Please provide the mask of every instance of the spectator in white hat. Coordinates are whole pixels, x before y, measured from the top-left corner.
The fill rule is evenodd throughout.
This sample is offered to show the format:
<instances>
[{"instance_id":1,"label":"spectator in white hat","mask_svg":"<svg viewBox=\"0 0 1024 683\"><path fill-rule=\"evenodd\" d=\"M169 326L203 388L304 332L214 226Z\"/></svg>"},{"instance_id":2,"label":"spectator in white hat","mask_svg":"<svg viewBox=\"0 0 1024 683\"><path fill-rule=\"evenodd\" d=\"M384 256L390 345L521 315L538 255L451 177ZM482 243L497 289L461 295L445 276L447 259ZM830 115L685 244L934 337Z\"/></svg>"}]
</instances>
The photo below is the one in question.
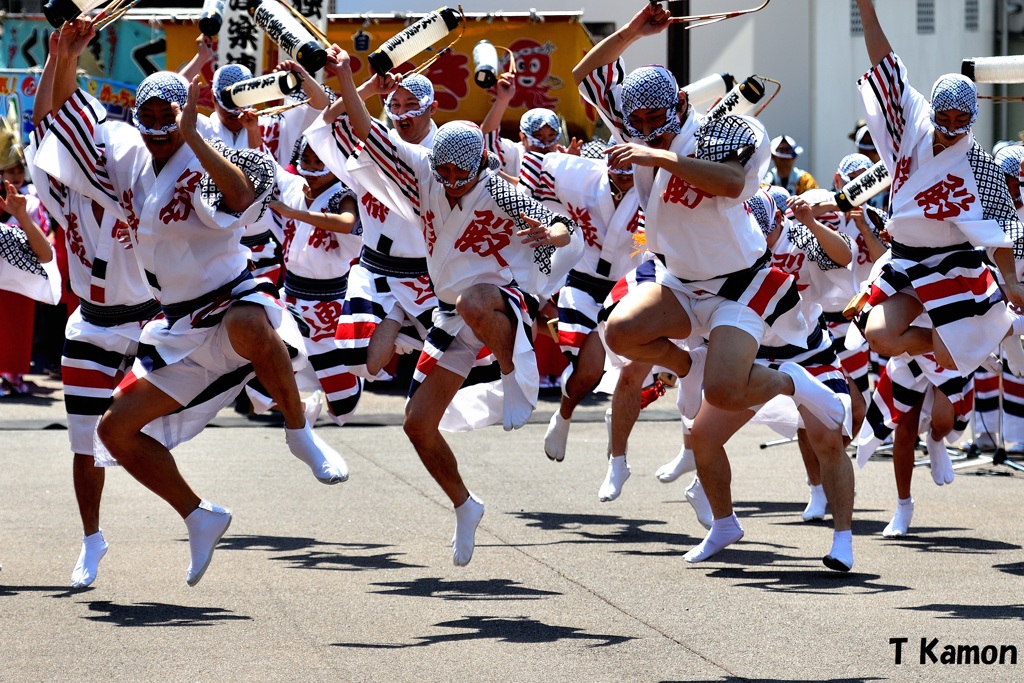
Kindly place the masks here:
<instances>
[{"instance_id":1,"label":"spectator in white hat","mask_svg":"<svg viewBox=\"0 0 1024 683\"><path fill-rule=\"evenodd\" d=\"M784 187L793 195L798 195L810 189L818 188L818 184L811 174L795 166L795 161L803 150L791 136L783 135L775 138L771 141L770 150L773 162L773 166L761 183L770 186L774 185Z\"/></svg>"}]
</instances>

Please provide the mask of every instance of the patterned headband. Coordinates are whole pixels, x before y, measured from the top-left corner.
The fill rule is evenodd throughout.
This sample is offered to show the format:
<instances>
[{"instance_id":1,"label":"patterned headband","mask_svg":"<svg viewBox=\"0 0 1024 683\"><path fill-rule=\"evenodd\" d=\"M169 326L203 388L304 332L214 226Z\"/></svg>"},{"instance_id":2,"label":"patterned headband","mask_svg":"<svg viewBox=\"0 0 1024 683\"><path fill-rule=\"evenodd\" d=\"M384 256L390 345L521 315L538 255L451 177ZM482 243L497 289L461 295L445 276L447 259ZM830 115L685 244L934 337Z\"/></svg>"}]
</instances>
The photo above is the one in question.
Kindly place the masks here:
<instances>
[{"instance_id":1,"label":"patterned headband","mask_svg":"<svg viewBox=\"0 0 1024 683\"><path fill-rule=\"evenodd\" d=\"M475 180L484 158L484 139L482 131L476 124L466 121L453 121L440 126L435 135L429 162L436 180L444 186L453 189L467 185ZM451 164L470 174L467 178L450 182L443 179L436 169L443 164Z\"/></svg>"},{"instance_id":2,"label":"patterned headband","mask_svg":"<svg viewBox=\"0 0 1024 683\"><path fill-rule=\"evenodd\" d=\"M772 185L766 190L768 194L777 208L785 213L788 204L788 200L791 196L789 192L785 187Z\"/></svg>"},{"instance_id":3,"label":"patterned headband","mask_svg":"<svg viewBox=\"0 0 1024 683\"><path fill-rule=\"evenodd\" d=\"M132 112L133 122L142 134L154 136L164 135L178 130L177 122L166 125L160 129L150 129L143 126L138 119L137 112L149 99L160 99L170 104L176 103L183 108L187 102L189 84L181 75L168 71L159 71L147 77L142 81L137 89L135 107Z\"/></svg>"},{"instance_id":4,"label":"patterned headband","mask_svg":"<svg viewBox=\"0 0 1024 683\"><path fill-rule=\"evenodd\" d=\"M541 108L533 108L524 113L520 120L520 131L532 146L542 149L549 148L558 143L558 135L561 130L561 124L555 112L549 109ZM547 124L556 133L556 137L549 143L545 143L536 137L537 132Z\"/></svg>"},{"instance_id":5,"label":"patterned headband","mask_svg":"<svg viewBox=\"0 0 1024 683\"><path fill-rule=\"evenodd\" d=\"M931 121L936 128L947 135L952 136L968 132L975 122L978 116L977 93L976 87L973 81L959 74L946 74L938 79L933 86L931 101ZM935 121L936 112L955 110L971 114L970 120L966 125L954 130L938 125Z\"/></svg>"},{"instance_id":6,"label":"patterned headband","mask_svg":"<svg viewBox=\"0 0 1024 683\"><path fill-rule=\"evenodd\" d=\"M840 163L837 172L844 183L849 183L852 179L851 175L859 170L866 170L872 166L871 160L864 155L855 153L845 156Z\"/></svg>"},{"instance_id":7,"label":"patterned headband","mask_svg":"<svg viewBox=\"0 0 1024 683\"><path fill-rule=\"evenodd\" d=\"M326 166L318 171L309 170L304 168L302 164L302 157L308 146L308 139L303 135L300 139L297 145L295 168L297 172L300 176L308 178L319 177L324 177L332 173Z\"/></svg>"},{"instance_id":8,"label":"patterned headband","mask_svg":"<svg viewBox=\"0 0 1024 683\"><path fill-rule=\"evenodd\" d=\"M755 218L763 234L767 237L775 229L775 218L777 209L774 199L763 189L759 189L746 203L747 208Z\"/></svg>"},{"instance_id":9,"label":"patterned headband","mask_svg":"<svg viewBox=\"0 0 1024 683\"><path fill-rule=\"evenodd\" d=\"M418 109L402 114L393 114L390 109L390 105L393 99L397 89L388 95L385 101L385 110L389 118L396 122L422 115L435 100L434 88L430 80L420 74L411 74L403 79L399 87L411 93L416 99L419 105Z\"/></svg>"},{"instance_id":10,"label":"patterned headband","mask_svg":"<svg viewBox=\"0 0 1024 683\"><path fill-rule=\"evenodd\" d=\"M678 133L681 128L679 118L675 112L679 102L679 91L676 79L668 70L660 66L646 66L637 69L627 75L622 84L622 104L625 131L633 138L648 141L666 133ZM630 124L629 117L636 109L667 109L665 124L646 136Z\"/></svg>"},{"instance_id":11,"label":"patterned headband","mask_svg":"<svg viewBox=\"0 0 1024 683\"><path fill-rule=\"evenodd\" d=\"M1021 163L1024 158L1024 146L1018 145L1007 145L998 151L994 158L996 162L1007 176L1011 176L1018 179L1021 175Z\"/></svg>"},{"instance_id":12,"label":"patterned headband","mask_svg":"<svg viewBox=\"0 0 1024 683\"><path fill-rule=\"evenodd\" d=\"M245 80L252 78L252 73L248 68L243 65L237 64L229 64L218 69L214 74L212 82L213 95L216 102L226 109L233 112L238 110L224 106L221 96L223 90L229 88L239 82Z\"/></svg>"}]
</instances>

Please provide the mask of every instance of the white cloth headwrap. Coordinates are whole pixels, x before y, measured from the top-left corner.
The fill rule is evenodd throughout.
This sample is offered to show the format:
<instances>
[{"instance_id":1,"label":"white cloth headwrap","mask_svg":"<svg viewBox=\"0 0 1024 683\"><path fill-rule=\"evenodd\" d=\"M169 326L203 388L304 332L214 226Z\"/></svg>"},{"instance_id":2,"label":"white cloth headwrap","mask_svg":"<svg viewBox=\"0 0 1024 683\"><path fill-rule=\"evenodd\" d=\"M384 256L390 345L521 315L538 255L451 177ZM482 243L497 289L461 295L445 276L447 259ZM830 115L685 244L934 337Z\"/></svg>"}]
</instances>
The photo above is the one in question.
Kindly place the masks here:
<instances>
[{"instance_id":1,"label":"white cloth headwrap","mask_svg":"<svg viewBox=\"0 0 1024 683\"><path fill-rule=\"evenodd\" d=\"M421 74L411 74L403 78L399 88L404 89L413 95L419 103L419 108L403 114L393 114L390 110L390 104L397 89L388 95L385 101L385 110L389 118L396 122L422 115L435 100L434 88L430 80Z\"/></svg>"},{"instance_id":2,"label":"white cloth headwrap","mask_svg":"<svg viewBox=\"0 0 1024 683\"><path fill-rule=\"evenodd\" d=\"M561 129L561 124L556 113L550 109L542 108L533 108L524 113L520 120L520 131L531 145L543 149L549 148L558 143L558 135ZM550 126L557 135L551 143L545 143L535 137L536 133L545 125Z\"/></svg>"},{"instance_id":3,"label":"white cloth headwrap","mask_svg":"<svg viewBox=\"0 0 1024 683\"><path fill-rule=\"evenodd\" d=\"M1021 163L1024 158L1024 146L1018 145L1007 145L998 151L994 158L996 162L1006 175L1018 178L1021 176Z\"/></svg>"},{"instance_id":4,"label":"white cloth headwrap","mask_svg":"<svg viewBox=\"0 0 1024 683\"><path fill-rule=\"evenodd\" d=\"M323 177L333 173L325 166L321 170L316 171L305 169L302 165L302 156L308 145L308 139L303 135L300 139L297 145L297 150L295 168L299 175L307 178L314 177Z\"/></svg>"},{"instance_id":5,"label":"white cloth headwrap","mask_svg":"<svg viewBox=\"0 0 1024 683\"><path fill-rule=\"evenodd\" d=\"M951 136L968 132L975 122L978 116L977 91L974 82L966 77L959 74L947 74L940 77L933 86L931 100L932 107L930 116L933 124L940 131ZM935 112L955 110L971 114L970 120L965 126L952 130L939 125L935 121Z\"/></svg>"},{"instance_id":6,"label":"white cloth headwrap","mask_svg":"<svg viewBox=\"0 0 1024 683\"><path fill-rule=\"evenodd\" d=\"M844 183L848 183L852 180L851 175L858 170L868 170L872 165L872 161L866 156L855 152L844 157L840 162L837 172Z\"/></svg>"},{"instance_id":7,"label":"white cloth headwrap","mask_svg":"<svg viewBox=\"0 0 1024 683\"><path fill-rule=\"evenodd\" d=\"M222 101L221 94L223 90L229 88L239 82L252 78L252 73L246 66L238 64L228 64L216 70L212 80L212 85L213 95L216 102L226 109L233 112L239 110L226 107Z\"/></svg>"},{"instance_id":8,"label":"white cloth headwrap","mask_svg":"<svg viewBox=\"0 0 1024 683\"><path fill-rule=\"evenodd\" d=\"M150 99L160 99L169 103L176 103L183 108L187 102L189 84L184 77L176 73L168 71L159 71L143 79L137 90L135 106L132 112L133 123L143 135L164 135L175 131L179 128L176 122L156 130L143 127L137 117L138 110Z\"/></svg>"},{"instance_id":9,"label":"white cloth headwrap","mask_svg":"<svg viewBox=\"0 0 1024 683\"><path fill-rule=\"evenodd\" d=\"M766 237L774 230L776 224L775 220L777 208L774 200L765 189L759 189L751 198L746 201L746 205L751 214L755 217L759 226Z\"/></svg>"},{"instance_id":10,"label":"white cloth headwrap","mask_svg":"<svg viewBox=\"0 0 1024 683\"><path fill-rule=\"evenodd\" d=\"M626 76L621 87L624 128L631 138L648 141L666 133L678 133L682 127L675 109L679 106L679 91L676 79L668 70L661 66L645 66L637 69ZM666 113L666 123L646 136L629 123L629 116L637 109L669 109Z\"/></svg>"},{"instance_id":11,"label":"white cloth headwrap","mask_svg":"<svg viewBox=\"0 0 1024 683\"><path fill-rule=\"evenodd\" d=\"M774 185L767 188L767 192L777 208L785 213L788 206L788 200L791 196L789 192L785 187Z\"/></svg>"}]
</instances>

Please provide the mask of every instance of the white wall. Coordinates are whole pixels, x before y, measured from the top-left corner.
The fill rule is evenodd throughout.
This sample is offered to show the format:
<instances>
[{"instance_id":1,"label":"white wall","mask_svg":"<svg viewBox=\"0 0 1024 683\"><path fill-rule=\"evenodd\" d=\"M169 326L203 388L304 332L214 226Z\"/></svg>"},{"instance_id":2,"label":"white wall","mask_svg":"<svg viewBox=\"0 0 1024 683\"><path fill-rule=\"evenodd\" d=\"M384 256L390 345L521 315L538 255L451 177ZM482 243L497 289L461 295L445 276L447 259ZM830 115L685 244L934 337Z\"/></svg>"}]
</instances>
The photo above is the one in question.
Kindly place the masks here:
<instances>
[{"instance_id":1,"label":"white wall","mask_svg":"<svg viewBox=\"0 0 1024 683\"><path fill-rule=\"evenodd\" d=\"M822 185L828 185L840 158L855 149L846 136L862 115L855 81L870 67L862 37L850 35L850 0L775 0L760 13L690 30L692 64L689 69L694 80L715 71L728 71L741 80L754 73L780 80L783 91L760 117L772 136L785 133L794 137L806 149L797 164L813 173ZM963 57L995 55L995 8L1002 0L980 0L980 30L972 34L964 31L964 0L936 0L936 34L916 35L916 0L885 0L876 2L879 18L895 50L907 64L912 85L928 95L935 78L945 72L959 72ZM464 8L467 12L526 11L539 4L538 10L561 11L584 9L583 0L480 0ZM638 0L631 2L600 0L586 2L583 21L625 24L643 4ZM638 42L626 53L627 67L667 62L667 44L664 35ZM693 14L754 7L760 0L690 0ZM994 143L994 104L983 102L975 134L987 149ZM437 0L394 0L386 5L389 10L428 12L443 4ZM338 9L344 13L385 12L379 0L343 0ZM981 86L981 94L992 94L992 86Z\"/></svg>"}]
</instances>

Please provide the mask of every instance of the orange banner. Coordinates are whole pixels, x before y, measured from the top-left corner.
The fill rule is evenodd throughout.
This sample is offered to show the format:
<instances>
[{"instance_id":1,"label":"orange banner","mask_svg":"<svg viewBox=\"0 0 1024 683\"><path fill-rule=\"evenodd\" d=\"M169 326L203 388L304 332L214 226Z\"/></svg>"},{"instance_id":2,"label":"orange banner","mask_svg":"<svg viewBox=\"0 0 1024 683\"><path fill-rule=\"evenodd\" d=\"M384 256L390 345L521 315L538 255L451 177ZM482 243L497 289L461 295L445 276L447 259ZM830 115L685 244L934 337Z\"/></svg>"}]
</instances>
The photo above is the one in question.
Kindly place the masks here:
<instances>
[{"instance_id":1,"label":"orange banner","mask_svg":"<svg viewBox=\"0 0 1024 683\"><path fill-rule=\"evenodd\" d=\"M592 137L597 113L582 103L572 78L572 68L594 43L577 16L546 16L543 22L533 21L527 17L489 18L472 16L467 19L465 33L449 52L432 63L424 73L434 84L439 109L434 119L439 123L460 119L482 122L494 98L473 82L472 50L479 40L487 39L499 48L508 48L515 53L517 66L516 94L503 118L503 128L509 136L518 131L518 120L526 110L537 107L552 108L565 119L569 135ZM363 18L330 16L327 37L351 53L357 84L371 76L367 57L385 41L401 31L407 25L403 19L373 20L365 27ZM178 23L165 22L168 68L176 68L193 57L198 29L192 20ZM277 47L267 40L267 52L264 57L264 70L271 70L277 61ZM425 52L422 57L399 67L403 72L425 62L432 54ZM433 48L439 50L456 37L461 29L457 29ZM380 114L382 102L368 102L371 113Z\"/></svg>"}]
</instances>

